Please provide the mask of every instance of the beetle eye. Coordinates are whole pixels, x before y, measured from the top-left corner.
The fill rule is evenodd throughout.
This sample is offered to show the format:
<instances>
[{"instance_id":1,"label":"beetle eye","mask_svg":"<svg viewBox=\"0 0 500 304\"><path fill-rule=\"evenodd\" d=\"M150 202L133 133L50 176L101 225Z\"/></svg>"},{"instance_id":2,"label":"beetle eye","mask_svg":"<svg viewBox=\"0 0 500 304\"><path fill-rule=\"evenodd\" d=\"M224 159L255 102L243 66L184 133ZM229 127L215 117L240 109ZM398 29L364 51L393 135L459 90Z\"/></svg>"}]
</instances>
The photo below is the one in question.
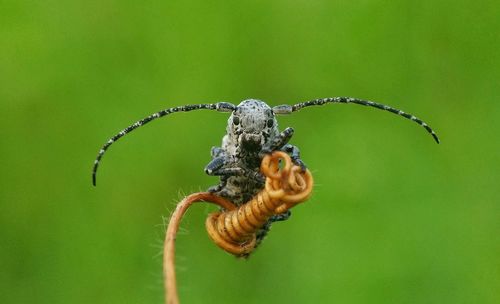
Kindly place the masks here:
<instances>
[{"instance_id":1,"label":"beetle eye","mask_svg":"<svg viewBox=\"0 0 500 304\"><path fill-rule=\"evenodd\" d=\"M238 125L240 122L240 120L238 116L233 116L233 124Z\"/></svg>"},{"instance_id":2,"label":"beetle eye","mask_svg":"<svg viewBox=\"0 0 500 304\"><path fill-rule=\"evenodd\" d=\"M267 122L267 127L271 128L271 126L272 128L274 124L274 120L273 119L269 119Z\"/></svg>"}]
</instances>

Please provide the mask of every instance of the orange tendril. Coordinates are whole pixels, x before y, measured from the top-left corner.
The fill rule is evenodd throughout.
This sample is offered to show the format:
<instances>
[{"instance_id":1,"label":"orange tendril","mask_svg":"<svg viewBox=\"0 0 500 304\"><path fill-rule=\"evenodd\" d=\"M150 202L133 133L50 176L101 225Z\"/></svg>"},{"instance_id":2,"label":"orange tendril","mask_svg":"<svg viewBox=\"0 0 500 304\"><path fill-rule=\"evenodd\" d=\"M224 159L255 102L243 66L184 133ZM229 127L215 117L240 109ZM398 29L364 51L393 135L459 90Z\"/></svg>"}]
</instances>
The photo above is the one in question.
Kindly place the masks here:
<instances>
[{"instance_id":1,"label":"orange tendril","mask_svg":"<svg viewBox=\"0 0 500 304\"><path fill-rule=\"evenodd\" d=\"M307 199L312 191L313 183L312 176L308 170L303 171L301 167L292 163L290 156L283 152L277 151L264 157L261 164L261 171L266 177L265 188L248 202L236 208L210 214L206 221L207 232L213 241L221 248L228 252L237 256L247 255L253 251L256 243L256 234L272 216L282 213Z\"/></svg>"},{"instance_id":2,"label":"orange tendril","mask_svg":"<svg viewBox=\"0 0 500 304\"><path fill-rule=\"evenodd\" d=\"M206 221L206 228L209 236L219 247L228 252L237 256L246 256L255 249L256 239L256 234L267 222L273 216L284 212L307 199L311 193L313 185L313 179L309 170L303 171L301 167L293 163L289 155L280 151L276 151L271 154L265 156L261 163L261 172L266 176L265 188L248 202L242 205L238 206L227 200L212 193L206 192L194 193L184 198L177 206L170 219L165 238L163 267L165 280L165 295L166 303L173 304L179 303L176 281L175 268L175 240L182 216L194 202L207 202L216 204L225 210L210 214Z\"/></svg>"}]
</instances>

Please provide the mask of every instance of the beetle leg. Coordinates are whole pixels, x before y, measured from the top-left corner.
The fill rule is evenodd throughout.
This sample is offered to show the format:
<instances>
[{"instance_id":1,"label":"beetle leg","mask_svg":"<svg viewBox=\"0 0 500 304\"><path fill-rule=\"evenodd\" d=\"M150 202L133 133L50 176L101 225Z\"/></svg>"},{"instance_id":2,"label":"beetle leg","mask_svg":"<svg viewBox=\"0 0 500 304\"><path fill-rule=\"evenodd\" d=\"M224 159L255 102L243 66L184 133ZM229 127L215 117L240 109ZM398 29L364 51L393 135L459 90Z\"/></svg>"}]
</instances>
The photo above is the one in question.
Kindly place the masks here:
<instances>
[{"instance_id":1,"label":"beetle leg","mask_svg":"<svg viewBox=\"0 0 500 304\"><path fill-rule=\"evenodd\" d=\"M223 175L219 173L223 170L228 161L227 157L223 155L223 156L216 157L211 160L207 165L204 170L208 175Z\"/></svg>"},{"instance_id":2,"label":"beetle leg","mask_svg":"<svg viewBox=\"0 0 500 304\"><path fill-rule=\"evenodd\" d=\"M272 151L279 150L284 146L287 145L288 141L290 140L294 133L294 129L290 127L288 127L283 131L271 142L267 145L263 147L259 154L260 157L262 158L267 154L271 153Z\"/></svg>"},{"instance_id":3,"label":"beetle leg","mask_svg":"<svg viewBox=\"0 0 500 304\"><path fill-rule=\"evenodd\" d=\"M256 172L239 167L231 166L232 164L226 161L226 156L214 158L206 167L205 171L208 175L221 177L221 185L217 186L219 190L225 186L225 183L229 177L234 176L240 176L257 181L259 183L264 184L265 180L264 176L260 172Z\"/></svg>"},{"instance_id":4,"label":"beetle leg","mask_svg":"<svg viewBox=\"0 0 500 304\"><path fill-rule=\"evenodd\" d=\"M216 158L222 156L222 155L224 151L221 147L215 147L215 146L211 148L211 154L212 158Z\"/></svg>"},{"instance_id":5,"label":"beetle leg","mask_svg":"<svg viewBox=\"0 0 500 304\"><path fill-rule=\"evenodd\" d=\"M289 210L286 211L280 214L273 215L269 220L271 222L275 222L284 221L288 219L291 215L291 211Z\"/></svg>"},{"instance_id":6,"label":"beetle leg","mask_svg":"<svg viewBox=\"0 0 500 304\"><path fill-rule=\"evenodd\" d=\"M286 144L280 149L283 151L289 154L293 162L301 167L303 171L305 171L307 167L304 162L300 159L300 152L299 148L295 146L290 144Z\"/></svg>"},{"instance_id":7,"label":"beetle leg","mask_svg":"<svg viewBox=\"0 0 500 304\"><path fill-rule=\"evenodd\" d=\"M271 147L272 151L279 149L288 143L289 141L292 137L294 133L294 129L290 127L288 127L282 131L279 136L275 139L273 143L271 143Z\"/></svg>"}]
</instances>

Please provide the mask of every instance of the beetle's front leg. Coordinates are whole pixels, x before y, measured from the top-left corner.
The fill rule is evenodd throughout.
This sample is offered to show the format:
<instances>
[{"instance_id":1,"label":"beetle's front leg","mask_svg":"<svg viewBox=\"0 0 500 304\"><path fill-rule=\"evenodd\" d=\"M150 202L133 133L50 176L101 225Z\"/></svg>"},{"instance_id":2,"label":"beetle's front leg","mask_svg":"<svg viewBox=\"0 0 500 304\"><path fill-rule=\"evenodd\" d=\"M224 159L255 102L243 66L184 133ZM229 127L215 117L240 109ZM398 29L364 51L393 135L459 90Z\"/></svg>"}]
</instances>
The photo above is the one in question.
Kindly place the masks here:
<instances>
[{"instance_id":1,"label":"beetle's front leg","mask_svg":"<svg viewBox=\"0 0 500 304\"><path fill-rule=\"evenodd\" d=\"M276 150L280 150L282 147L286 145L293 135L294 133L294 129L290 127L288 127L283 131L267 145L263 147L259 155L262 159L266 154L268 154Z\"/></svg>"},{"instance_id":2,"label":"beetle's front leg","mask_svg":"<svg viewBox=\"0 0 500 304\"><path fill-rule=\"evenodd\" d=\"M212 186L207 190L210 192L218 192L224 188L230 175L224 175L223 169L230 161L228 157L222 153L221 149L216 147L212 147L211 154L213 158L207 165L204 170L207 175L214 176L220 176L220 180L219 184Z\"/></svg>"},{"instance_id":3,"label":"beetle's front leg","mask_svg":"<svg viewBox=\"0 0 500 304\"><path fill-rule=\"evenodd\" d=\"M302 171L304 171L308 168L307 167L304 162L300 159L300 152L299 148L295 146L290 144L285 144L287 145L283 146L281 150L289 154L292 160L295 164L300 166L302 169Z\"/></svg>"},{"instance_id":4,"label":"beetle's front leg","mask_svg":"<svg viewBox=\"0 0 500 304\"><path fill-rule=\"evenodd\" d=\"M217 185L210 188L209 191L213 192L217 192L221 190L225 187L227 180L232 176L243 176L250 179L257 181L259 183L264 184L265 180L264 176L259 172L255 172L251 170L247 170L238 166L233 160L225 155L221 155L223 156L216 157L205 167L205 171L208 175L221 177L221 182Z\"/></svg>"},{"instance_id":5,"label":"beetle's front leg","mask_svg":"<svg viewBox=\"0 0 500 304\"><path fill-rule=\"evenodd\" d=\"M283 151L287 153L291 156L293 162L301 167L304 172L306 170L306 166L300 158L300 150L295 146L288 143L294 133L294 128L289 127L284 130L280 135L267 146L263 148L259 155L261 158L265 155L271 153L272 151L279 150Z\"/></svg>"},{"instance_id":6,"label":"beetle's front leg","mask_svg":"<svg viewBox=\"0 0 500 304\"><path fill-rule=\"evenodd\" d=\"M228 157L224 155L213 158L209 163L208 163L204 170L206 174L211 175L219 175L221 174L217 174L228 162Z\"/></svg>"},{"instance_id":7,"label":"beetle's front leg","mask_svg":"<svg viewBox=\"0 0 500 304\"><path fill-rule=\"evenodd\" d=\"M210 161L205 168L205 172L209 175L214 176L221 176L225 177L234 176L245 176L248 174L247 171L240 167L236 166L236 163L231 160L230 158L225 155L221 155L223 156L216 157Z\"/></svg>"}]
</instances>

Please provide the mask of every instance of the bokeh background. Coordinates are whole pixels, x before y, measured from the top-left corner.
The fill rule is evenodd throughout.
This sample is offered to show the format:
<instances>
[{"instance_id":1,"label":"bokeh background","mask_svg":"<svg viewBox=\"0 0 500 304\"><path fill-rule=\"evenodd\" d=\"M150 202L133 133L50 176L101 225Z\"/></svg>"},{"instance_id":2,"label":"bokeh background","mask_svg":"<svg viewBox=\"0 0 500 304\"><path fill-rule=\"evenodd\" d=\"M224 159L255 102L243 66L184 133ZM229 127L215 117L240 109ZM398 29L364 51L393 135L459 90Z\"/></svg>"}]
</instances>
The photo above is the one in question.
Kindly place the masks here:
<instances>
[{"instance_id":1,"label":"bokeh background","mask_svg":"<svg viewBox=\"0 0 500 304\"><path fill-rule=\"evenodd\" d=\"M0 236L0 303L162 303L161 251L165 220L183 194L205 189L218 181L203 172L211 146L220 145L228 114L202 111L172 115L137 130L113 146L103 158L97 187L91 187L91 167L99 147L118 131L137 120L163 108L186 104L259 98L273 105L298 102L320 97L351 96L385 103L419 116L436 129L443 142L439 145L418 125L386 112L353 105L331 105L308 109L279 119L281 127L292 126L297 130L291 143L298 145L317 182L313 198L296 208L289 222L275 224L268 238L249 260L237 260L211 244L204 230L204 219L215 207L200 205L191 209L183 221L177 249L179 291L183 303L499 303L500 208L499 105L500 58L498 1L168 1L7 1L0 2L0 111L1 115Z\"/></svg>"}]
</instances>

